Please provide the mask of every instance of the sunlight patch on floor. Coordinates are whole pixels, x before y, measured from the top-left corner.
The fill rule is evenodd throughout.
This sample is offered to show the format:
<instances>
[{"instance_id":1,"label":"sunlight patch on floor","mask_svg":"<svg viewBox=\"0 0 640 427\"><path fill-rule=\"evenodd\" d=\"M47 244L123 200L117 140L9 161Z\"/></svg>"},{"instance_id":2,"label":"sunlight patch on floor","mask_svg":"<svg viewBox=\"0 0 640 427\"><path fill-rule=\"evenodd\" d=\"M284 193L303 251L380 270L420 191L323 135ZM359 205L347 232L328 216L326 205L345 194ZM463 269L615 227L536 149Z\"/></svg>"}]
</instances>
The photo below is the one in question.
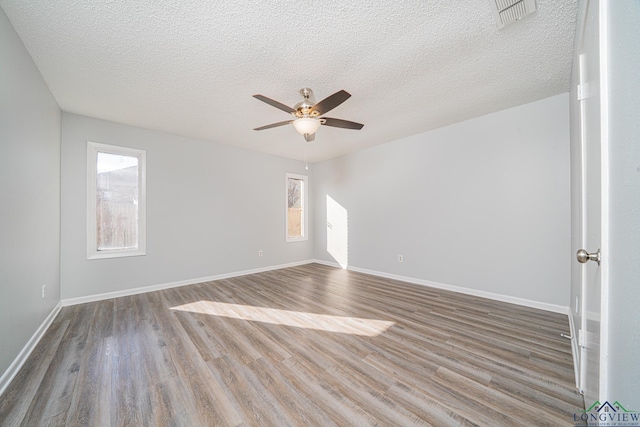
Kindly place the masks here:
<instances>
[{"instance_id":1,"label":"sunlight patch on floor","mask_svg":"<svg viewBox=\"0 0 640 427\"><path fill-rule=\"evenodd\" d=\"M395 324L395 322L371 319L330 315L293 311L237 304L201 300L199 301L170 308L174 310L206 314L230 318L311 329L330 332L343 333L364 336L376 336L382 333Z\"/></svg>"}]
</instances>

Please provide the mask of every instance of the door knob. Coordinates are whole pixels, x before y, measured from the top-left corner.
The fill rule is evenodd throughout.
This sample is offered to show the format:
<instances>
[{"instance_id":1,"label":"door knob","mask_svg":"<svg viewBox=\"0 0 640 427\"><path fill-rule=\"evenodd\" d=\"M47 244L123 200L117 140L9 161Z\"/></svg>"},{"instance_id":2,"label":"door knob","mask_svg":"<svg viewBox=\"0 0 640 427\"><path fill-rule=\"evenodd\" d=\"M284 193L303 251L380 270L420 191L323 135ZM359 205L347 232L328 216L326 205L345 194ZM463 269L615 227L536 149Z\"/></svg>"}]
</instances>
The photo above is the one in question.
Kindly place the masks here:
<instances>
[{"instance_id":1,"label":"door knob","mask_svg":"<svg viewBox=\"0 0 640 427\"><path fill-rule=\"evenodd\" d=\"M592 261L596 261L599 266L600 264L601 256L600 249L595 253L589 253L585 250L583 249L579 249L576 254L578 262L582 263L586 263L591 260Z\"/></svg>"}]
</instances>

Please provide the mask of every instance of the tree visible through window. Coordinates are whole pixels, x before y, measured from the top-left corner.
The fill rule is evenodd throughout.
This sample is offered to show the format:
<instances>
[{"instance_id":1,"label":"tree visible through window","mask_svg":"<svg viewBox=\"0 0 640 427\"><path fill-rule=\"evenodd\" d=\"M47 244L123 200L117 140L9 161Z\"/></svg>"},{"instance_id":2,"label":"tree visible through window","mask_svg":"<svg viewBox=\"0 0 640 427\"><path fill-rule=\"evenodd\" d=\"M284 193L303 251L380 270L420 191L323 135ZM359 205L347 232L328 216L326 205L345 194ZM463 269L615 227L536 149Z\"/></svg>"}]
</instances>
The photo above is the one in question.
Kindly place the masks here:
<instances>
[{"instance_id":1,"label":"tree visible through window","mask_svg":"<svg viewBox=\"0 0 640 427\"><path fill-rule=\"evenodd\" d=\"M286 241L306 240L306 191L306 185L307 177L299 175L287 174L286 178L287 212L286 211L287 221L287 230Z\"/></svg>"}]
</instances>

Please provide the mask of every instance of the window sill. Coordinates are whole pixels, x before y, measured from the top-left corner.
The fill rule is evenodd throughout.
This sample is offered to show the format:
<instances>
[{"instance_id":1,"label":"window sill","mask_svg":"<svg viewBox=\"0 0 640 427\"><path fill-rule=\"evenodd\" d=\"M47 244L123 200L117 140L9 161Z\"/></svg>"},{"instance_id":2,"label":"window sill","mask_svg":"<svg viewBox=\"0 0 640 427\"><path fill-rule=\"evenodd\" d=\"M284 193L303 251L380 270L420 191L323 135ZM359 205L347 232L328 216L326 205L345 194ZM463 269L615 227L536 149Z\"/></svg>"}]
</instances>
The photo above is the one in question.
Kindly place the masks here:
<instances>
[{"instance_id":1,"label":"window sill","mask_svg":"<svg viewBox=\"0 0 640 427\"><path fill-rule=\"evenodd\" d=\"M306 237L301 237L297 238L286 238L285 242L287 243L294 242L306 241L309 239Z\"/></svg>"},{"instance_id":2,"label":"window sill","mask_svg":"<svg viewBox=\"0 0 640 427\"><path fill-rule=\"evenodd\" d=\"M88 254L87 259L91 260L95 259L118 258L125 257L146 256L146 251L136 250L115 250L113 251L98 251Z\"/></svg>"}]
</instances>

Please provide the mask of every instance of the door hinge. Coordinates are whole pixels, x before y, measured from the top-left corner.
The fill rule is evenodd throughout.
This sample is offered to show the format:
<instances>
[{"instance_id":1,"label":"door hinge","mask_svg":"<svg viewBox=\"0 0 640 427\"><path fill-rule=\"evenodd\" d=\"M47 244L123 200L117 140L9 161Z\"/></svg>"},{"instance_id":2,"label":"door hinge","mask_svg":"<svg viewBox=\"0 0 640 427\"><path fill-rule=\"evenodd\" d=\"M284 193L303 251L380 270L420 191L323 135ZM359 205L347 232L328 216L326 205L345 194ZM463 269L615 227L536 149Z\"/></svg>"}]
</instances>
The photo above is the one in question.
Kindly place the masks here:
<instances>
[{"instance_id":1,"label":"door hinge","mask_svg":"<svg viewBox=\"0 0 640 427\"><path fill-rule=\"evenodd\" d=\"M584 332L583 330L579 330L578 333L578 345L581 347L586 347L585 336Z\"/></svg>"},{"instance_id":2,"label":"door hinge","mask_svg":"<svg viewBox=\"0 0 640 427\"><path fill-rule=\"evenodd\" d=\"M594 90L593 86L594 86L593 82L584 82L586 83L579 84L577 87L577 100L580 101L591 97L594 96Z\"/></svg>"}]
</instances>

